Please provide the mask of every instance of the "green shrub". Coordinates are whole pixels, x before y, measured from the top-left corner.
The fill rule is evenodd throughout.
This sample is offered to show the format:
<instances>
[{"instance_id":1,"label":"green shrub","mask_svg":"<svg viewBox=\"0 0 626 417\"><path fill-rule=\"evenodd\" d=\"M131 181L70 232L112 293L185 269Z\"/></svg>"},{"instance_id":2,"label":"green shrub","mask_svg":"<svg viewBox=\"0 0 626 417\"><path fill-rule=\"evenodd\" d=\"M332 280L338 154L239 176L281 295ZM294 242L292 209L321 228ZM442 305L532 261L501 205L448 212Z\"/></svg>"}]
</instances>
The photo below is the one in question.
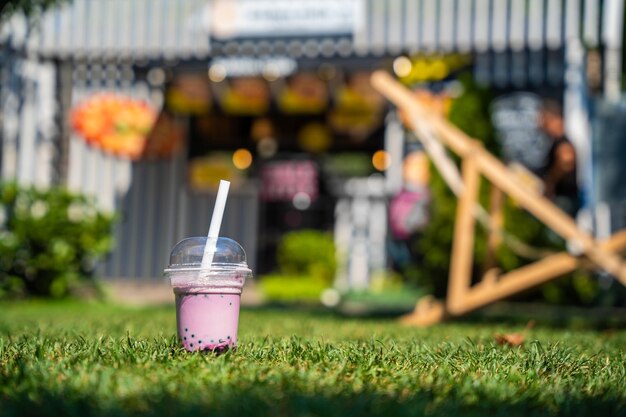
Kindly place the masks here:
<instances>
[{"instance_id":1,"label":"green shrub","mask_svg":"<svg viewBox=\"0 0 626 417\"><path fill-rule=\"evenodd\" d=\"M71 193L62 188L52 188L45 190L40 190L33 187L21 187L13 183L0 183L0 298L22 295L28 295L50 297L63 297L69 295L77 285L93 278L96 261L112 248L112 228L113 216L99 212L93 202L85 197Z\"/></svg>"},{"instance_id":2,"label":"green shrub","mask_svg":"<svg viewBox=\"0 0 626 417\"><path fill-rule=\"evenodd\" d=\"M331 234L315 230L303 230L290 232L284 235L277 247L277 256L278 272L260 277L259 284L261 289L268 300L286 302L302 301L319 303L322 291L331 286L334 280L336 266L334 241Z\"/></svg>"},{"instance_id":3,"label":"green shrub","mask_svg":"<svg viewBox=\"0 0 626 417\"><path fill-rule=\"evenodd\" d=\"M329 286L326 282L316 277L299 275L294 276L282 274L269 274L262 277L259 284L262 291L266 298L271 301L290 302L296 301L318 303L320 300L320 294Z\"/></svg>"},{"instance_id":4,"label":"green shrub","mask_svg":"<svg viewBox=\"0 0 626 417\"><path fill-rule=\"evenodd\" d=\"M335 249L333 238L331 234L315 230L303 230L288 233L283 237L277 248L277 260L280 272L285 275L291 275L310 276L319 279L329 285L333 282L336 268Z\"/></svg>"}]
</instances>

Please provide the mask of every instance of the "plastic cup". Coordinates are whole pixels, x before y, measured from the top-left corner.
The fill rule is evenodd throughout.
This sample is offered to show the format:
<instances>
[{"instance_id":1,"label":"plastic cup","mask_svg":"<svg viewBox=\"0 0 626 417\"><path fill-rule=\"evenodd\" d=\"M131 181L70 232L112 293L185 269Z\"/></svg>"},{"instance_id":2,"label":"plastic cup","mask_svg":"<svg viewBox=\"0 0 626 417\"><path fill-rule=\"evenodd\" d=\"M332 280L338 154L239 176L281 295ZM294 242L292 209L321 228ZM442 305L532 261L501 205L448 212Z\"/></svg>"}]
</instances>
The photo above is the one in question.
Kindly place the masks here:
<instances>
[{"instance_id":1,"label":"plastic cup","mask_svg":"<svg viewBox=\"0 0 626 417\"><path fill-rule=\"evenodd\" d=\"M171 251L170 262L165 274L172 285L176 301L176 311L178 336L184 347L189 351L211 351L219 353L236 348L240 305L240 297L246 278L251 277L251 272L247 265L245 251L236 241L223 237L217 238L215 253L210 268L203 269L201 265L203 254L207 241L207 237L191 237L180 241Z\"/></svg>"}]
</instances>

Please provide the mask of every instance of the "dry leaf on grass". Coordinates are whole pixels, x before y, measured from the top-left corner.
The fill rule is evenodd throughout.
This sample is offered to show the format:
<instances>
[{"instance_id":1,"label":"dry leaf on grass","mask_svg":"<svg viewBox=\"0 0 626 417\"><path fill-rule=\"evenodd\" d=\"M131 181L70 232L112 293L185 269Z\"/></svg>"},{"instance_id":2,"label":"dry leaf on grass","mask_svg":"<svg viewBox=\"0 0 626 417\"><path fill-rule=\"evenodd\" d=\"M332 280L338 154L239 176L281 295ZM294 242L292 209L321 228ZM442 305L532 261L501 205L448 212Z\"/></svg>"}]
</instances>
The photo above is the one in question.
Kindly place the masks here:
<instances>
[{"instance_id":1,"label":"dry leaf on grass","mask_svg":"<svg viewBox=\"0 0 626 417\"><path fill-rule=\"evenodd\" d=\"M507 334L497 334L493 336L497 344L502 345L507 345L515 347L519 346L523 344L525 340L525 334L521 333L511 333Z\"/></svg>"},{"instance_id":2,"label":"dry leaf on grass","mask_svg":"<svg viewBox=\"0 0 626 417\"><path fill-rule=\"evenodd\" d=\"M527 331L533 328L536 323L532 320L527 323L527 324L522 332L515 333L501 334L495 334L494 338L497 344L502 345L506 345L515 347L520 346L525 342L526 335Z\"/></svg>"}]
</instances>

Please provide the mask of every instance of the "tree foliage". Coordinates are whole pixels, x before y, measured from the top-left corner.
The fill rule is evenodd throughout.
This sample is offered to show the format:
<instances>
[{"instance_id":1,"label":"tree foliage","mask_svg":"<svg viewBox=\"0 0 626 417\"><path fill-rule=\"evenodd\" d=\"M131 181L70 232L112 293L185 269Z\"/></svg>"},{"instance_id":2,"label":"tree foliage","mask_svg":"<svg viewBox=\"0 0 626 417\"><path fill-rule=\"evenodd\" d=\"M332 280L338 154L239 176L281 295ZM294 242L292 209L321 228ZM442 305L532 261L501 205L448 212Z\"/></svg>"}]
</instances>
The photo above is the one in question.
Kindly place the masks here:
<instances>
[{"instance_id":1,"label":"tree foliage","mask_svg":"<svg viewBox=\"0 0 626 417\"><path fill-rule=\"evenodd\" d=\"M73 0L0 0L0 21L4 21L16 13L21 13L30 18L36 17L50 8L66 2L70 2Z\"/></svg>"}]
</instances>

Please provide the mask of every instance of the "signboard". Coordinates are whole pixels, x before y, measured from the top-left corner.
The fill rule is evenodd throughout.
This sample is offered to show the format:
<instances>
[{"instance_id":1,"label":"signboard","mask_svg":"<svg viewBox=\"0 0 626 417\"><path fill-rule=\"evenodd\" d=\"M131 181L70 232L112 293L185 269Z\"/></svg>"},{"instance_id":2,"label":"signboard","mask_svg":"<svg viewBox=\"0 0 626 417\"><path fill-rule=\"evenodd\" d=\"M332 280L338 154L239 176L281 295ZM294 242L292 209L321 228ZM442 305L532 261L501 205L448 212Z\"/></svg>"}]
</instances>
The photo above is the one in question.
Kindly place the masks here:
<instances>
[{"instance_id":1,"label":"signboard","mask_svg":"<svg viewBox=\"0 0 626 417\"><path fill-rule=\"evenodd\" d=\"M526 92L518 92L496 98L491 106L491 118L502 147L503 156L506 162L518 162L534 172L538 172L543 169L552 144L550 139L540 128L540 112L542 104L539 96Z\"/></svg>"},{"instance_id":2,"label":"signboard","mask_svg":"<svg viewBox=\"0 0 626 417\"><path fill-rule=\"evenodd\" d=\"M278 161L270 163L263 167L261 174L262 183L261 198L265 201L292 201L297 194L303 193L307 195L311 202L317 199L319 193L318 176L318 170L316 166L312 161L306 160L293 160L289 161Z\"/></svg>"},{"instance_id":3,"label":"signboard","mask_svg":"<svg viewBox=\"0 0 626 417\"><path fill-rule=\"evenodd\" d=\"M189 74L180 74L174 80L168 90L166 96L166 100L167 108L177 114L182 114L186 115L207 113L211 108L213 98L212 98L210 89L205 76Z\"/></svg>"},{"instance_id":4,"label":"signboard","mask_svg":"<svg viewBox=\"0 0 626 417\"><path fill-rule=\"evenodd\" d=\"M249 38L305 37L310 36L339 36L352 35L357 28L361 25L363 12L361 0L345 0L341 1L331 0L215 0L211 6L210 31L212 37L218 40Z\"/></svg>"},{"instance_id":5,"label":"signboard","mask_svg":"<svg viewBox=\"0 0 626 417\"><path fill-rule=\"evenodd\" d=\"M294 59L286 57L257 58L249 57L231 57L225 58L221 57L217 57L213 59L209 71L210 76L213 77L218 73L218 77L215 81L222 81L226 76L231 77L239 77L258 76L263 75L267 77L276 78L284 77L290 75L296 71L297 67L297 63Z\"/></svg>"},{"instance_id":6,"label":"signboard","mask_svg":"<svg viewBox=\"0 0 626 417\"><path fill-rule=\"evenodd\" d=\"M261 77L242 77L229 80L227 88L223 89L222 93L219 97L220 104L225 113L239 115L258 115L265 114L269 109L271 98L268 84Z\"/></svg>"},{"instance_id":7,"label":"signboard","mask_svg":"<svg viewBox=\"0 0 626 417\"><path fill-rule=\"evenodd\" d=\"M301 72L288 79L278 98L278 105L281 111L291 114L318 114L324 112L328 105L329 95L326 83L313 73Z\"/></svg>"},{"instance_id":8,"label":"signboard","mask_svg":"<svg viewBox=\"0 0 626 417\"><path fill-rule=\"evenodd\" d=\"M384 102L381 96L374 90L369 81L370 75L368 72L357 72L349 75L346 81L342 86L338 87L334 93L334 99L335 105L329 114L329 123L335 133L340 134L347 135L354 138L363 138L367 136L381 125L384 112Z\"/></svg>"},{"instance_id":9,"label":"signboard","mask_svg":"<svg viewBox=\"0 0 626 417\"><path fill-rule=\"evenodd\" d=\"M232 186L235 188L241 185L245 178L244 172L235 167L232 160L232 154L227 152L215 152L205 157L194 158L189 161L188 172L188 179L190 188L195 191L217 191L221 179L230 181Z\"/></svg>"}]
</instances>

